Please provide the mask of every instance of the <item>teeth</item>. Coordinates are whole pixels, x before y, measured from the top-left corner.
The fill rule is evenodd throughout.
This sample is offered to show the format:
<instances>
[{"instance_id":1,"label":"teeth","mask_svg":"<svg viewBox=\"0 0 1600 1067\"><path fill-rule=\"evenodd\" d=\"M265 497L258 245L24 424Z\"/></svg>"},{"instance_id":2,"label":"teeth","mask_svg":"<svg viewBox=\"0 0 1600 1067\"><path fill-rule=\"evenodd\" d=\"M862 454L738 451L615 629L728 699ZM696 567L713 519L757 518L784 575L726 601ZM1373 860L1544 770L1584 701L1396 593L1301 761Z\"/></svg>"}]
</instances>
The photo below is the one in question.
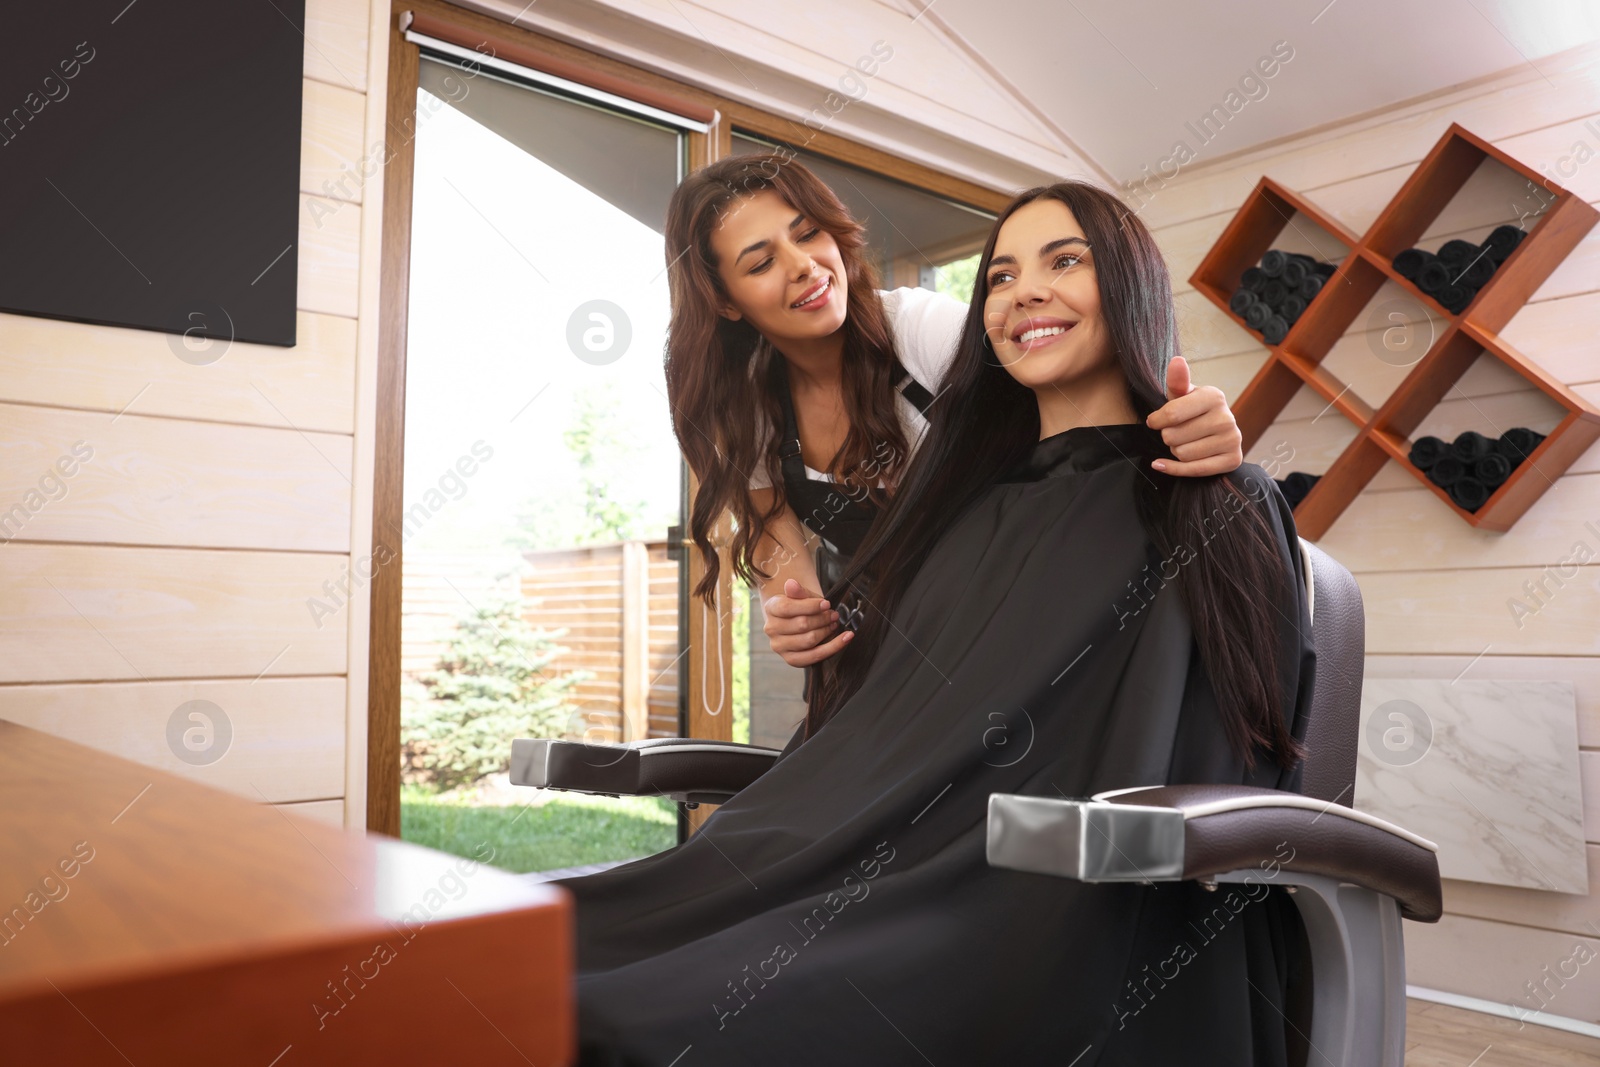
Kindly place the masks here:
<instances>
[{"instance_id":1,"label":"teeth","mask_svg":"<svg viewBox=\"0 0 1600 1067\"><path fill-rule=\"evenodd\" d=\"M813 302L831 289L831 277L825 278L822 286L806 298L791 305L792 308L797 308L807 303Z\"/></svg>"},{"instance_id":2,"label":"teeth","mask_svg":"<svg viewBox=\"0 0 1600 1067\"><path fill-rule=\"evenodd\" d=\"M1019 343L1026 343L1041 337L1058 335L1066 332L1066 327L1054 326L1055 327L1036 328L1024 332L1019 339Z\"/></svg>"}]
</instances>

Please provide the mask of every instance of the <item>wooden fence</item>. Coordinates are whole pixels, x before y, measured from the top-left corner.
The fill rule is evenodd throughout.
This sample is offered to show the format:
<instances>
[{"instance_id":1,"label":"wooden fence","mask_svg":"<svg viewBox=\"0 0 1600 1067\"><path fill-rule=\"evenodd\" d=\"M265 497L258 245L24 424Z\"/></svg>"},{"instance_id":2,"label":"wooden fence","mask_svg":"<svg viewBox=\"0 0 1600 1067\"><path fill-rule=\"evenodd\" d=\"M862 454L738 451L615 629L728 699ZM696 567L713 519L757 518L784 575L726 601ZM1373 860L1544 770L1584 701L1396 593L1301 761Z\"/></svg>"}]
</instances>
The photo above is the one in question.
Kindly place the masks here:
<instances>
[{"instance_id":1,"label":"wooden fence","mask_svg":"<svg viewBox=\"0 0 1600 1067\"><path fill-rule=\"evenodd\" d=\"M593 676L575 685L571 698L579 713L569 734L598 742L677 736L679 671L678 604L678 563L668 557L665 541L635 541L522 553L522 576L495 577L518 564L517 555L493 556L409 552L403 557L404 577L402 672L410 677L433 668L460 616L496 597L522 597L522 618L533 627L566 631L557 642L568 650L552 664L558 672L585 670Z\"/></svg>"}]
</instances>

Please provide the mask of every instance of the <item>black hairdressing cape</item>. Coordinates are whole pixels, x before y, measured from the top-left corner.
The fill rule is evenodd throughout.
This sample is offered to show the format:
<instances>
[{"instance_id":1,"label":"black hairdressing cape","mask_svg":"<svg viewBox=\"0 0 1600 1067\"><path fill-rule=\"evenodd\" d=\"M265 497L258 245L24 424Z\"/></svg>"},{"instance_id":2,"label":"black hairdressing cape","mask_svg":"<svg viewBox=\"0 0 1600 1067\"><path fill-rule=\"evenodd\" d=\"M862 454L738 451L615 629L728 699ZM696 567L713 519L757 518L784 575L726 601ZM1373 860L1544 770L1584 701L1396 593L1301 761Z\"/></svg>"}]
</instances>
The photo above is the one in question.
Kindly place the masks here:
<instances>
[{"instance_id":1,"label":"black hairdressing cape","mask_svg":"<svg viewBox=\"0 0 1600 1067\"><path fill-rule=\"evenodd\" d=\"M991 792L1082 798L1100 791L1157 784L1236 783L1298 790L1298 776L1261 759L1250 773L1229 748L1179 594L1139 520L1134 488L1163 449L1158 434L1135 424L1076 428L1042 440L1025 466L985 492L939 539L893 615L893 626L863 686L813 738L792 742L774 768L713 814L685 845L602 873L558 882L576 896L580 1048L583 1067L778 1065L1132 1065L1285 1064L1289 968L1302 934L1291 898L1269 882L1208 892L1193 883L1088 884L987 866L984 821ZM1303 736L1313 662L1301 561L1290 512L1265 472L1250 463L1231 475L1274 530L1286 577L1281 583L1246 575L1281 615L1282 712L1296 738ZM1195 552L1228 529L1227 508L1186 544Z\"/></svg>"}]
</instances>

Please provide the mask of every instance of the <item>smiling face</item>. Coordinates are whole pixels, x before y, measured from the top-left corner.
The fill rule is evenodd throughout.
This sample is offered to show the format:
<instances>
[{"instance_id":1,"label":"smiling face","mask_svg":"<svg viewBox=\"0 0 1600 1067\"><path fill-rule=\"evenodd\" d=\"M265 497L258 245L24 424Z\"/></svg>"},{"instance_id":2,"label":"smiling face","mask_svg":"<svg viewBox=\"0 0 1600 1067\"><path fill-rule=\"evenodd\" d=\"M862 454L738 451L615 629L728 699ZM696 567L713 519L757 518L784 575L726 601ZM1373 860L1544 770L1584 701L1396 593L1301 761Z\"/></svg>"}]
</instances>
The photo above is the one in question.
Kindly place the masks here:
<instances>
[{"instance_id":1,"label":"smiling face","mask_svg":"<svg viewBox=\"0 0 1600 1067\"><path fill-rule=\"evenodd\" d=\"M987 291L985 310L989 339L998 358L1016 380L1033 389L1069 386L1113 374L1120 383L1121 376L1100 310L1100 295L1093 254L1072 211L1059 200L1043 196L1016 210L1002 225L985 276Z\"/></svg>"},{"instance_id":2,"label":"smiling face","mask_svg":"<svg viewBox=\"0 0 1600 1067\"><path fill-rule=\"evenodd\" d=\"M840 251L832 235L787 203L775 190L765 189L734 202L709 239L729 302L720 312L729 319L746 321L781 349L785 340L812 340L832 335L845 321L848 284Z\"/></svg>"}]
</instances>

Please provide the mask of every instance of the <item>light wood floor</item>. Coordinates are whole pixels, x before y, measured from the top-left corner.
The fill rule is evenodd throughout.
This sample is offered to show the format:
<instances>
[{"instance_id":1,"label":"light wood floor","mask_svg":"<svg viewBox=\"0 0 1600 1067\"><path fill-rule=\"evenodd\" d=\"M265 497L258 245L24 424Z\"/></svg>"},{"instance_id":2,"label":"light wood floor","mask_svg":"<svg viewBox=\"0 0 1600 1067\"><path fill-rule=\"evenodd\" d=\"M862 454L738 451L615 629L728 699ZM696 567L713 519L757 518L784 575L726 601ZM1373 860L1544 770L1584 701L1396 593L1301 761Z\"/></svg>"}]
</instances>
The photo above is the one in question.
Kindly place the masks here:
<instances>
[{"instance_id":1,"label":"light wood floor","mask_svg":"<svg viewBox=\"0 0 1600 1067\"><path fill-rule=\"evenodd\" d=\"M1408 999L1405 1067L1600 1067L1600 1040L1528 1023L1519 1030L1517 1021L1420 1000Z\"/></svg>"}]
</instances>

